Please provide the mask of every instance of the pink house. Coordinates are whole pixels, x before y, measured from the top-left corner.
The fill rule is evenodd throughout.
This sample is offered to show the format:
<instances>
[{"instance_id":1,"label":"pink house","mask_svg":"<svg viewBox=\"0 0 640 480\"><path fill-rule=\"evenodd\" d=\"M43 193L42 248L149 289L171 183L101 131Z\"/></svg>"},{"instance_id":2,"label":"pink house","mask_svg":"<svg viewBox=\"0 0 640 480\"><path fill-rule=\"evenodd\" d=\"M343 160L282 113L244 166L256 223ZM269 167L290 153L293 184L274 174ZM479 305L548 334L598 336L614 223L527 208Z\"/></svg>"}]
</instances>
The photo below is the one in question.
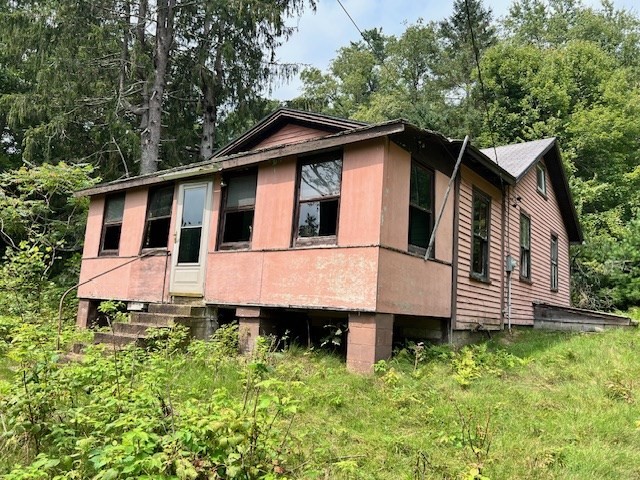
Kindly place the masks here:
<instances>
[{"instance_id":1,"label":"pink house","mask_svg":"<svg viewBox=\"0 0 640 480\"><path fill-rule=\"evenodd\" d=\"M82 264L78 326L89 326L100 300L124 300L132 309L187 315L177 304L189 303L207 314L199 316L206 324L237 317L247 349L258 334L288 329L305 338L321 332L324 325L339 322L347 324L347 365L355 371L368 371L373 363L390 355L394 338L461 341L473 331L501 329L508 324L533 325L535 301L569 307L569 244L583 241L555 138L484 150L468 146L446 202L445 196L462 143L400 120L369 124L281 108L216 153L209 161L109 183L77 193L91 197ZM439 213L442 212L430 257L424 258Z\"/></svg>"}]
</instances>

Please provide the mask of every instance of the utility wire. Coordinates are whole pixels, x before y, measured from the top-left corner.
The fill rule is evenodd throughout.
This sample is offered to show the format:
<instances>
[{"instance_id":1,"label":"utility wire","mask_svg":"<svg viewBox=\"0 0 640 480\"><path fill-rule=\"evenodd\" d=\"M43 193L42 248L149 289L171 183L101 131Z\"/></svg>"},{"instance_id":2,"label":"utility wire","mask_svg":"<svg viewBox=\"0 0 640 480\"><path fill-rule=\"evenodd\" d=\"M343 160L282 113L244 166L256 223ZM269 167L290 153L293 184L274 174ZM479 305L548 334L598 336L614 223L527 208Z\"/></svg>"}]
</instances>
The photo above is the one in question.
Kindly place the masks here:
<instances>
[{"instance_id":1,"label":"utility wire","mask_svg":"<svg viewBox=\"0 0 640 480\"><path fill-rule=\"evenodd\" d=\"M491 141L491 145L493 149L496 163L500 167L497 153L493 120L490 113L487 98L486 91L482 75L479 59L479 51L474 33L472 24L469 4L469 0L465 0L465 8L467 16L467 22L471 38L473 54L478 74L478 78L481 90L481 93L488 124Z\"/></svg>"},{"instance_id":2,"label":"utility wire","mask_svg":"<svg viewBox=\"0 0 640 480\"><path fill-rule=\"evenodd\" d=\"M345 7L341 1L342 0L337 0L338 3L356 29L357 29L361 36L373 51L373 47L371 45L365 37L362 31L358 26L355 21Z\"/></svg>"}]
</instances>

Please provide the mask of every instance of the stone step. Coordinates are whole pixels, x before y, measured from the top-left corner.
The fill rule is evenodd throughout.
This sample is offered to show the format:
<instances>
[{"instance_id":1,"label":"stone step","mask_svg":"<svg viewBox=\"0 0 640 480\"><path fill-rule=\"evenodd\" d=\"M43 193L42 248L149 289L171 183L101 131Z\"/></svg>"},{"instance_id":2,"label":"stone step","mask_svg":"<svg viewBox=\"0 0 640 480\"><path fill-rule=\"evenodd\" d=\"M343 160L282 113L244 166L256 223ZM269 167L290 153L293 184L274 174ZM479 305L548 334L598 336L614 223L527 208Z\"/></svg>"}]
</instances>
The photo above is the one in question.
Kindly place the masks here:
<instances>
[{"instance_id":1,"label":"stone step","mask_svg":"<svg viewBox=\"0 0 640 480\"><path fill-rule=\"evenodd\" d=\"M137 323L116 322L112 324L114 334L115 333L118 334L124 333L125 334L142 335L146 335L148 328L159 328L149 324ZM166 327L158 327L161 328L168 328Z\"/></svg>"},{"instance_id":2,"label":"stone step","mask_svg":"<svg viewBox=\"0 0 640 480\"><path fill-rule=\"evenodd\" d=\"M179 304L149 304L148 313L154 313L187 317L204 317L206 313L206 307L193 305Z\"/></svg>"},{"instance_id":3,"label":"stone step","mask_svg":"<svg viewBox=\"0 0 640 480\"><path fill-rule=\"evenodd\" d=\"M140 312L131 312L131 323L138 324L142 324L153 327L170 327L175 325L177 318L186 318L184 317L176 317L175 315L158 313Z\"/></svg>"},{"instance_id":4,"label":"stone step","mask_svg":"<svg viewBox=\"0 0 640 480\"><path fill-rule=\"evenodd\" d=\"M171 296L172 304L190 305L197 306L204 306L203 296Z\"/></svg>"},{"instance_id":5,"label":"stone step","mask_svg":"<svg viewBox=\"0 0 640 480\"><path fill-rule=\"evenodd\" d=\"M141 335L120 333L96 332L94 335L94 343L98 344L99 343L111 344L117 347L124 346L130 344L142 345L144 343L144 339Z\"/></svg>"}]
</instances>

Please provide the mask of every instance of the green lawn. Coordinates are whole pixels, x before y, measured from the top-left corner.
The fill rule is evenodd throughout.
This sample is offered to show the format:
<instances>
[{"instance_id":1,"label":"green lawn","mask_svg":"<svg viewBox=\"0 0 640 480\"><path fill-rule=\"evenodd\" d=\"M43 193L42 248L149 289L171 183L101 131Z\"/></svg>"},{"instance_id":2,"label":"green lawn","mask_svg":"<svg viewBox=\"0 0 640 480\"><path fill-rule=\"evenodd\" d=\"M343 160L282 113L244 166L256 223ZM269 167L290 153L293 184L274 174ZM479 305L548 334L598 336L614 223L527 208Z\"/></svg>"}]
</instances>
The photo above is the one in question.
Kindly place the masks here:
<instances>
[{"instance_id":1,"label":"green lawn","mask_svg":"<svg viewBox=\"0 0 640 480\"><path fill-rule=\"evenodd\" d=\"M570 334L523 330L501 335L488 343L488 368L466 388L455 381L452 360L435 358L422 363L416 369L408 351L387 364L387 372L368 377L348 373L339 358L296 350L279 357L275 364L274 376L303 383L295 392L302 405L292 427L300 460L290 473L299 478L378 478L382 479L415 478L462 478L475 467L480 466L483 474L492 479L605 479L640 478L640 413L636 380L640 378L639 333L636 329L611 331L601 334ZM179 378L204 396L216 386L201 370L187 368ZM507 359L491 366L494 350ZM524 360L510 367L508 353ZM239 389L235 379L231 378L226 387Z\"/></svg>"},{"instance_id":2,"label":"green lawn","mask_svg":"<svg viewBox=\"0 0 640 480\"><path fill-rule=\"evenodd\" d=\"M297 348L267 356L265 376L285 386L282 395L300 404L292 422L278 419L278 432L288 432L293 439L283 465L287 478L348 479L621 479L640 478L640 436L637 380L640 376L640 329L610 331L600 334L573 334L520 330L511 336L505 333L478 347L455 354L443 346L422 351L418 364L411 349L400 351L394 360L378 367L376 375L364 376L348 373L341 358ZM252 363L244 357L221 364L205 360L183 355L171 371L165 394L172 399L171 408L179 415L188 405L202 405L223 388L234 401L241 401ZM131 369L121 362L122 376L132 383L143 380L135 372L145 367L137 362ZM8 380L12 374L5 359L0 361L0 379Z\"/></svg>"}]
</instances>

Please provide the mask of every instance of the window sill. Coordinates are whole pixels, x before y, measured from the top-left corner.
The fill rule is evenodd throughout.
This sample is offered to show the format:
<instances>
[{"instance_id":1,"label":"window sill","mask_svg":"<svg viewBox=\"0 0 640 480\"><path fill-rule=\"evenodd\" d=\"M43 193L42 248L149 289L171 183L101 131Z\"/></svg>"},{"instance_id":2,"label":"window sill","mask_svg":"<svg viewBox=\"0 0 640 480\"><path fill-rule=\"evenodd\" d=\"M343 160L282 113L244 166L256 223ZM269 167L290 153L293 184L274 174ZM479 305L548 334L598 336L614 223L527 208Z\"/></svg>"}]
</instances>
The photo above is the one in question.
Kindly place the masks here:
<instances>
[{"instance_id":1,"label":"window sill","mask_svg":"<svg viewBox=\"0 0 640 480\"><path fill-rule=\"evenodd\" d=\"M251 242L230 242L228 243L224 243L219 245L218 250L221 251L226 251L247 250L251 249Z\"/></svg>"},{"instance_id":2,"label":"window sill","mask_svg":"<svg viewBox=\"0 0 640 480\"><path fill-rule=\"evenodd\" d=\"M548 194L539 189L537 189L537 193L541 196L546 200L548 200Z\"/></svg>"},{"instance_id":3,"label":"window sill","mask_svg":"<svg viewBox=\"0 0 640 480\"><path fill-rule=\"evenodd\" d=\"M119 256L119 250L103 250L99 252L98 256L101 257L110 257Z\"/></svg>"},{"instance_id":4,"label":"window sill","mask_svg":"<svg viewBox=\"0 0 640 480\"><path fill-rule=\"evenodd\" d=\"M469 278L474 281L488 285L489 285L493 284L488 276L482 276L477 274L471 273L470 272L469 277Z\"/></svg>"},{"instance_id":5,"label":"window sill","mask_svg":"<svg viewBox=\"0 0 640 480\"><path fill-rule=\"evenodd\" d=\"M533 283L531 279L526 277L520 276L519 279L520 282L530 285L533 285Z\"/></svg>"},{"instance_id":6,"label":"window sill","mask_svg":"<svg viewBox=\"0 0 640 480\"><path fill-rule=\"evenodd\" d=\"M326 246L337 246L337 237L334 235L330 236L308 237L300 237L296 238L293 247L296 248L303 247Z\"/></svg>"},{"instance_id":7,"label":"window sill","mask_svg":"<svg viewBox=\"0 0 640 480\"><path fill-rule=\"evenodd\" d=\"M425 257L427 249L425 248L413 245L409 245L408 248L408 252L411 254L418 256ZM430 261L431 260L435 259L435 244L433 249L432 247L431 255L429 257Z\"/></svg>"}]
</instances>

